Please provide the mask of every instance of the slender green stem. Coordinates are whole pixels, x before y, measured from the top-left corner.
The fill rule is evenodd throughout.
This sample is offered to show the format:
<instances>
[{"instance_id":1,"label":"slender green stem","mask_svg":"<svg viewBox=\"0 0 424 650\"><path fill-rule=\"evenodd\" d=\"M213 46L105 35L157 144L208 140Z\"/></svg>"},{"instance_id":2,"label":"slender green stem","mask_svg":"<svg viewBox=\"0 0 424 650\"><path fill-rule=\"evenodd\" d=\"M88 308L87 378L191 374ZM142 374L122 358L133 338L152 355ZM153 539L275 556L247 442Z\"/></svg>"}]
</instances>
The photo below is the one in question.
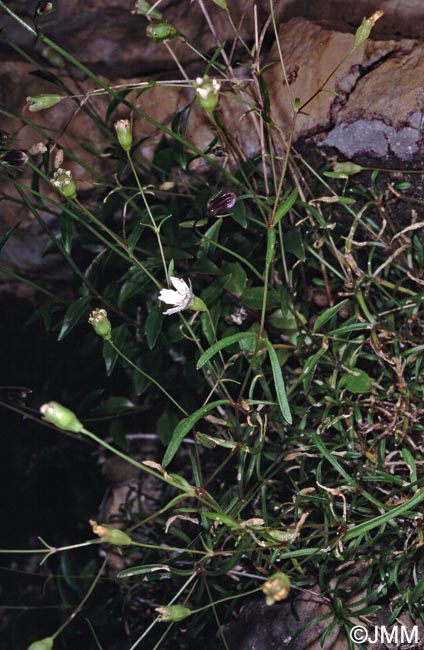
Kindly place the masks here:
<instances>
[{"instance_id":1,"label":"slender green stem","mask_svg":"<svg viewBox=\"0 0 424 650\"><path fill-rule=\"evenodd\" d=\"M137 184L140 194L141 195L151 222L153 230L157 239L167 284L169 285L168 270L161 239L160 234L160 227L157 226L148 202L143 188L136 170L134 165L130 151L127 151L127 155L128 161Z\"/></svg>"},{"instance_id":2,"label":"slender green stem","mask_svg":"<svg viewBox=\"0 0 424 650\"><path fill-rule=\"evenodd\" d=\"M126 361L131 367L158 387L165 396L187 417L188 413L163 387L156 379L144 371L130 360L115 344L111 338L108 342L112 348L116 351L118 355Z\"/></svg>"}]
</instances>

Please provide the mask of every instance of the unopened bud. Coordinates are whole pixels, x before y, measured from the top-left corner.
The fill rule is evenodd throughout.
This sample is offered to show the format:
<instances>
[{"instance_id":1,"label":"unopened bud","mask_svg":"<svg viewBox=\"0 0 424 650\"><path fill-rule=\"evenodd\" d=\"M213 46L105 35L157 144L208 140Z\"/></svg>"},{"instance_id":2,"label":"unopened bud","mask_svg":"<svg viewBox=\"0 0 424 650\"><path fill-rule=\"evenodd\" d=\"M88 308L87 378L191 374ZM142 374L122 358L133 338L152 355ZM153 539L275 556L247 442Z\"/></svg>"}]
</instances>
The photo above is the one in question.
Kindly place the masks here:
<instances>
[{"instance_id":1,"label":"unopened bud","mask_svg":"<svg viewBox=\"0 0 424 650\"><path fill-rule=\"evenodd\" d=\"M112 327L107 315L106 309L97 309L92 311L88 320L89 323L97 334L106 340L110 340Z\"/></svg>"},{"instance_id":2,"label":"unopened bud","mask_svg":"<svg viewBox=\"0 0 424 650\"><path fill-rule=\"evenodd\" d=\"M114 545L127 545L132 543L132 539L123 531L114 527L103 524L99 524L94 520L90 520L89 522L92 528L93 532L101 538L105 542Z\"/></svg>"},{"instance_id":3,"label":"unopened bud","mask_svg":"<svg viewBox=\"0 0 424 650\"><path fill-rule=\"evenodd\" d=\"M217 79L211 79L206 75L202 78L200 77L195 80L194 87L198 101L201 107L209 113L212 113L215 109L219 100L219 94L221 86L221 82Z\"/></svg>"},{"instance_id":4,"label":"unopened bud","mask_svg":"<svg viewBox=\"0 0 424 650\"><path fill-rule=\"evenodd\" d=\"M271 606L275 602L287 598L291 585L289 577L285 574L281 572L277 572L268 579L263 586L262 590L266 597L266 604Z\"/></svg>"},{"instance_id":5,"label":"unopened bud","mask_svg":"<svg viewBox=\"0 0 424 650\"><path fill-rule=\"evenodd\" d=\"M174 26L169 23L165 22L160 23L152 24L147 27L146 31L146 35L153 40L158 43L163 41L169 39L175 38L178 34L177 30Z\"/></svg>"},{"instance_id":6,"label":"unopened bud","mask_svg":"<svg viewBox=\"0 0 424 650\"><path fill-rule=\"evenodd\" d=\"M191 615L191 610L186 607L178 605L173 605L169 606L164 606L155 609L158 613L158 620L161 622L166 622L171 621L175 622L183 620Z\"/></svg>"},{"instance_id":7,"label":"unopened bud","mask_svg":"<svg viewBox=\"0 0 424 650\"><path fill-rule=\"evenodd\" d=\"M16 166L24 166L28 160L28 156L25 151L21 150L10 150L2 156L1 160L9 165Z\"/></svg>"},{"instance_id":8,"label":"unopened bud","mask_svg":"<svg viewBox=\"0 0 424 650\"><path fill-rule=\"evenodd\" d=\"M53 180L52 178L51 183L64 198L71 199L75 199L77 195L77 190L75 181L73 180L71 171L60 168L53 174Z\"/></svg>"},{"instance_id":9,"label":"unopened bud","mask_svg":"<svg viewBox=\"0 0 424 650\"><path fill-rule=\"evenodd\" d=\"M355 34L354 46L357 47L364 43L368 38L377 20L381 18L384 14L383 10L378 10L371 15L368 19L364 18L361 24L357 30Z\"/></svg>"},{"instance_id":10,"label":"unopened bud","mask_svg":"<svg viewBox=\"0 0 424 650\"><path fill-rule=\"evenodd\" d=\"M30 96L26 98L28 109L32 112L43 110L51 107L60 102L65 97L57 94L43 94L36 96Z\"/></svg>"},{"instance_id":11,"label":"unopened bud","mask_svg":"<svg viewBox=\"0 0 424 650\"><path fill-rule=\"evenodd\" d=\"M72 411L63 406L59 402L52 401L41 406L40 411L45 421L55 425L56 427L60 429L77 433L82 431L84 427Z\"/></svg>"},{"instance_id":12,"label":"unopened bud","mask_svg":"<svg viewBox=\"0 0 424 650\"><path fill-rule=\"evenodd\" d=\"M163 20L163 13L157 8L152 9L152 5L146 0L138 0L135 7L135 13L143 15L154 20Z\"/></svg>"},{"instance_id":13,"label":"unopened bud","mask_svg":"<svg viewBox=\"0 0 424 650\"><path fill-rule=\"evenodd\" d=\"M52 650L53 646L53 638L51 637L46 637L46 638L33 642L28 648L28 650Z\"/></svg>"},{"instance_id":14,"label":"unopened bud","mask_svg":"<svg viewBox=\"0 0 424 650\"><path fill-rule=\"evenodd\" d=\"M132 134L131 127L130 123L128 119L119 119L114 125L118 141L124 151L130 151L132 144Z\"/></svg>"},{"instance_id":15,"label":"unopened bud","mask_svg":"<svg viewBox=\"0 0 424 650\"><path fill-rule=\"evenodd\" d=\"M55 9L54 3L48 0L41 0L37 6L36 9L36 15L41 16L45 16L53 12Z\"/></svg>"}]
</instances>

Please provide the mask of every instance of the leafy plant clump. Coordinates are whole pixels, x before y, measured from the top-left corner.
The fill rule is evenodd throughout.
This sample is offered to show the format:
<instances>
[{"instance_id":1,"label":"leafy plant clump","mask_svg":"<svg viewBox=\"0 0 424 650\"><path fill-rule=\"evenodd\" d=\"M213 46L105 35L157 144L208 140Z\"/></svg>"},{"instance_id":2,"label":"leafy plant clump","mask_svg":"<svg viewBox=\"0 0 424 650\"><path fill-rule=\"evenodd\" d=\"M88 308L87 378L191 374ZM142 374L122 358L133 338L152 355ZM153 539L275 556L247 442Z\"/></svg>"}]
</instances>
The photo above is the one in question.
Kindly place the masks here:
<instances>
[{"instance_id":1,"label":"leafy plant clump","mask_svg":"<svg viewBox=\"0 0 424 650\"><path fill-rule=\"evenodd\" d=\"M135 479L115 510L75 525L80 539L56 538L1 553L41 555L40 575L55 578L66 611L55 618L56 627L29 638L30 650L50 650L82 642L108 649L108 634L128 635L128 647L163 647L183 629L187 644L216 631L219 647L227 648L224 625L246 598L256 593L270 606L305 589L314 589L330 608L322 643L335 624L347 631L389 602L391 611L387 626L406 610L414 621L422 616L422 597L423 407L422 224L416 221L397 227L386 218L394 199L411 188L408 182L382 188L377 170L366 170L350 160L317 170L291 148L293 132L312 98L293 98L293 121L287 133L274 121L259 40L251 49L239 38L250 75L249 89L237 82L228 48L222 43L211 57L199 51L205 75L192 80L178 63L190 99L168 127L139 108L139 94L172 82L142 82L138 88L113 88L42 33L41 16L53 8L41 6L36 27L21 20L1 1L0 7L48 47L71 77L77 68L96 88L79 95L52 66L47 73L16 44L15 48L52 87L28 98L28 111L2 104L2 112L36 131L39 147L26 152L18 149L19 128L3 140L1 193L38 221L50 235L49 252L59 252L72 271L71 289L61 296L31 281L41 298L23 334L42 322L58 355L56 374L25 401L21 397L2 404L32 418L52 428L63 442L70 474L76 476L74 457L103 453L105 461L120 460ZM221 104L230 95L255 121L261 144L253 157L228 129ZM156 8L139 1L138 12L146 14L148 35L171 52L174 38L196 49ZM82 154L62 145L63 134L81 111L103 135L101 146L87 135ZM57 131L38 125L37 111L52 111L68 102L76 108ZM189 140L190 120L201 113L212 136L202 149ZM145 157L149 139L138 136L142 124L151 124L162 134L151 159ZM382 12L377 12L357 29L351 51L365 42ZM154 440L153 455L131 449L135 429L140 440ZM155 506L146 506L146 493L155 487ZM226 2L214 2L232 20ZM336 70L316 88L322 93ZM271 2L269 23L276 29ZM303 628L318 622L313 614ZM5 247L13 231L2 238Z\"/></svg>"}]
</instances>

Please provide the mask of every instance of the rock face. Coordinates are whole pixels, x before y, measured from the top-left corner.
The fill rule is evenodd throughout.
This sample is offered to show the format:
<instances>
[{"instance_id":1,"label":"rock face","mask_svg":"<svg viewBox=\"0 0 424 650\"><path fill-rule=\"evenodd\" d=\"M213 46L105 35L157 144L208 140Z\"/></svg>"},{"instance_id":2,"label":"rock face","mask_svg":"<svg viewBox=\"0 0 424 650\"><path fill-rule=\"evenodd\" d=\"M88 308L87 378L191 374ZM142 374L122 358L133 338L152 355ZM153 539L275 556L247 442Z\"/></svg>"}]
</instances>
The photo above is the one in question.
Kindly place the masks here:
<instances>
[{"instance_id":1,"label":"rock face","mask_svg":"<svg viewBox=\"0 0 424 650\"><path fill-rule=\"evenodd\" d=\"M177 112L190 107L185 137L203 151L218 135L194 100L191 82L184 83L183 75L192 80L206 71L198 50L212 54L224 40L231 73L223 83L220 109L229 137L222 145L232 169L260 150L261 126L259 111L251 109L262 102L261 91L252 77L247 49L264 28L260 59L270 98L271 117L284 136L277 144L282 152L293 123L293 103L297 97L302 104L312 97L294 123L294 140L324 156L333 155L382 166L421 168L423 154L422 113L424 65L424 44L418 40L424 25L424 4L418 1L384 0L385 16L375 25L371 40L348 56L354 41L353 35L363 16L376 10L374 3L362 0L352 3L334 0L324 3L307 0L282 0L275 5L275 20L278 27L278 46L269 17L269 0L230 2L230 17L211 0L200 2L165 0L159 5L165 16L186 38L173 40L169 44L157 43L146 37L147 18L134 12L133 0L111 0L107 2L71 0L57 5L57 11L36 20L42 31L99 75L109 86L118 87L153 80L175 80L178 84L133 91L128 97L148 119L134 115L134 136L143 139L142 154L149 161L162 135L160 125L169 126ZM109 175L111 168L106 152L112 141L110 136L114 119L128 116L128 109L122 104L109 116L107 128L95 124L86 114L90 109L104 119L111 101L107 95L91 95L80 110L72 100L66 100L45 112L29 114L25 108L26 96L58 91L47 77L53 73L74 93L82 97L94 89L94 82L73 66L58 68L44 45L12 18L0 10L0 25L7 37L0 42L1 69L0 100L3 107L2 128L15 137L15 147L27 149L39 141L53 140L65 152L65 163L72 170L81 193L93 190L93 173ZM20 205L12 199L3 201L0 236L18 220L25 223L1 254L1 262L20 273L31 267L30 259L34 260L34 273L48 272L51 257L41 261L40 252L47 240ZM30 26L34 23L28 3L18 0L7 4ZM33 75L34 65L24 61L12 44L17 44L44 67L44 79ZM200 157L192 164L191 172L206 170ZM337 70L327 84L326 79L337 65ZM326 91L313 95L324 84ZM27 258L29 265L22 268L22 260ZM234 39L237 28L241 39ZM51 191L45 183L43 191Z\"/></svg>"}]
</instances>

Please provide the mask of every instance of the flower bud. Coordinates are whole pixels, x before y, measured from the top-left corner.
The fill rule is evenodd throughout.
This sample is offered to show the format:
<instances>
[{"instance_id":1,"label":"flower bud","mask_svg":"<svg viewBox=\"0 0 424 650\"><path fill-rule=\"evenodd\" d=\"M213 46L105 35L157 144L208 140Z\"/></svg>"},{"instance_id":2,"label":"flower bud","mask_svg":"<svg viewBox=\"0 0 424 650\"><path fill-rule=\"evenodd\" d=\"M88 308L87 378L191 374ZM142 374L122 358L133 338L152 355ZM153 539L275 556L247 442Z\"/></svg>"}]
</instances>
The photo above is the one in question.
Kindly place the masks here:
<instances>
[{"instance_id":1,"label":"flower bud","mask_svg":"<svg viewBox=\"0 0 424 650\"><path fill-rule=\"evenodd\" d=\"M194 84L194 88L196 93L198 102L203 109L209 113L213 113L218 103L221 83L218 79L211 79L206 75L203 78L197 78Z\"/></svg>"},{"instance_id":2,"label":"flower bud","mask_svg":"<svg viewBox=\"0 0 424 650\"><path fill-rule=\"evenodd\" d=\"M92 311L88 320L89 324L93 326L94 331L100 336L106 340L110 340L112 327L107 315L106 309L97 309Z\"/></svg>"},{"instance_id":3,"label":"flower bud","mask_svg":"<svg viewBox=\"0 0 424 650\"><path fill-rule=\"evenodd\" d=\"M160 622L166 622L171 621L176 622L184 619L191 615L191 610L186 607L178 605L170 605L172 606L167 606L156 608L156 610L158 613L158 618Z\"/></svg>"},{"instance_id":4,"label":"flower bud","mask_svg":"<svg viewBox=\"0 0 424 650\"><path fill-rule=\"evenodd\" d=\"M30 96L26 98L26 100L28 107L31 112L35 112L49 108L62 101L65 97L57 94L42 94L32 97Z\"/></svg>"},{"instance_id":5,"label":"flower bud","mask_svg":"<svg viewBox=\"0 0 424 650\"><path fill-rule=\"evenodd\" d=\"M153 40L158 43L159 43L165 40L175 38L178 34L177 29L172 25L166 22L162 22L160 23L152 24L147 27L146 31L146 35Z\"/></svg>"},{"instance_id":6,"label":"flower bud","mask_svg":"<svg viewBox=\"0 0 424 650\"><path fill-rule=\"evenodd\" d=\"M71 199L75 199L77 195L76 184L72 177L71 171L60 168L53 174L53 180L52 178L51 183L64 198Z\"/></svg>"},{"instance_id":7,"label":"flower bud","mask_svg":"<svg viewBox=\"0 0 424 650\"><path fill-rule=\"evenodd\" d=\"M377 20L381 18L384 14L383 10L376 10L369 19L364 18L361 24L357 30L355 34L354 46L355 48L359 46L365 42L368 38Z\"/></svg>"},{"instance_id":8,"label":"flower bud","mask_svg":"<svg viewBox=\"0 0 424 650\"><path fill-rule=\"evenodd\" d=\"M91 526L94 533L100 537L102 541L113 545L127 545L132 543L132 539L123 531L114 527L102 524L97 524L96 520L90 520L89 522Z\"/></svg>"},{"instance_id":9,"label":"flower bud","mask_svg":"<svg viewBox=\"0 0 424 650\"><path fill-rule=\"evenodd\" d=\"M36 8L36 15L40 16L44 16L48 15L54 11L55 9L54 3L48 0L41 0L38 4Z\"/></svg>"},{"instance_id":10,"label":"flower bud","mask_svg":"<svg viewBox=\"0 0 424 650\"><path fill-rule=\"evenodd\" d=\"M59 68L65 68L66 65L65 60L59 52L50 47L45 47L42 51L42 56L53 66Z\"/></svg>"},{"instance_id":11,"label":"flower bud","mask_svg":"<svg viewBox=\"0 0 424 650\"><path fill-rule=\"evenodd\" d=\"M119 119L114 125L118 141L124 151L130 151L132 144L132 136L131 127L130 123L128 119Z\"/></svg>"},{"instance_id":12,"label":"flower bud","mask_svg":"<svg viewBox=\"0 0 424 650\"><path fill-rule=\"evenodd\" d=\"M135 13L140 14L146 16L151 19L156 20L163 20L163 13L157 8L152 9L152 5L146 0L138 0L135 7Z\"/></svg>"},{"instance_id":13,"label":"flower bud","mask_svg":"<svg viewBox=\"0 0 424 650\"><path fill-rule=\"evenodd\" d=\"M2 156L1 160L9 165L16 166L24 166L28 160L28 156L25 151L21 150L10 150Z\"/></svg>"},{"instance_id":14,"label":"flower bud","mask_svg":"<svg viewBox=\"0 0 424 650\"><path fill-rule=\"evenodd\" d=\"M29 646L28 650L52 650L53 646L53 638L51 637L47 637L34 642Z\"/></svg>"},{"instance_id":15,"label":"flower bud","mask_svg":"<svg viewBox=\"0 0 424 650\"><path fill-rule=\"evenodd\" d=\"M265 583L262 590L266 597L266 604L271 606L275 602L285 599L289 593L291 584L288 576L280 571L271 576Z\"/></svg>"},{"instance_id":16,"label":"flower bud","mask_svg":"<svg viewBox=\"0 0 424 650\"><path fill-rule=\"evenodd\" d=\"M45 421L55 425L56 427L60 429L77 433L82 431L84 427L72 411L63 406L59 402L52 401L45 404L40 407L40 411Z\"/></svg>"}]
</instances>

